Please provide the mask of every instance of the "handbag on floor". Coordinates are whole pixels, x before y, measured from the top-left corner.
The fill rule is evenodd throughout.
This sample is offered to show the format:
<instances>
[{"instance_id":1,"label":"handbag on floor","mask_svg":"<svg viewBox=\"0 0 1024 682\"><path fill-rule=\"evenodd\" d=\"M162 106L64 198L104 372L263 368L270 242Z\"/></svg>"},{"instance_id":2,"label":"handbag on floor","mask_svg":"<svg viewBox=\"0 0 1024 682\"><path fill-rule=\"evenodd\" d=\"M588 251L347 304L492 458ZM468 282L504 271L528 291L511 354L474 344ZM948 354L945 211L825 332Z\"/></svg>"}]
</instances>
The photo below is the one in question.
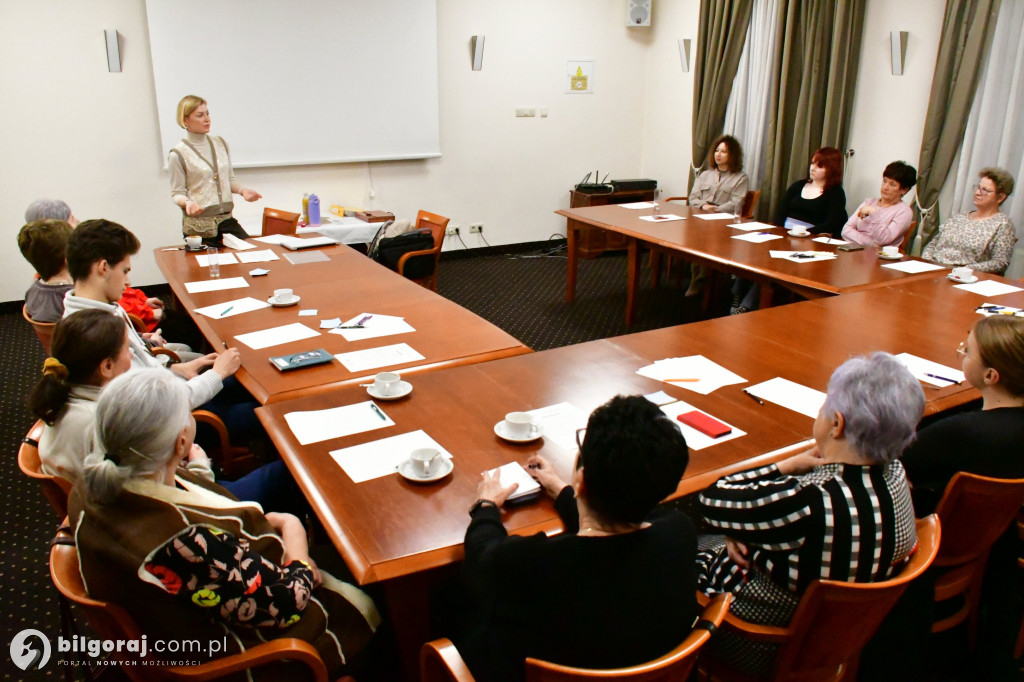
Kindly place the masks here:
<instances>
[{"instance_id":1,"label":"handbag on floor","mask_svg":"<svg viewBox=\"0 0 1024 682\"><path fill-rule=\"evenodd\" d=\"M432 249L435 243L430 228L420 228L395 237L382 238L377 242L375 251L371 251L370 257L392 270L397 271L399 260L405 253ZM426 277L432 273L434 265L433 255L420 258L413 258L406 262L404 269L404 276L415 279Z\"/></svg>"}]
</instances>

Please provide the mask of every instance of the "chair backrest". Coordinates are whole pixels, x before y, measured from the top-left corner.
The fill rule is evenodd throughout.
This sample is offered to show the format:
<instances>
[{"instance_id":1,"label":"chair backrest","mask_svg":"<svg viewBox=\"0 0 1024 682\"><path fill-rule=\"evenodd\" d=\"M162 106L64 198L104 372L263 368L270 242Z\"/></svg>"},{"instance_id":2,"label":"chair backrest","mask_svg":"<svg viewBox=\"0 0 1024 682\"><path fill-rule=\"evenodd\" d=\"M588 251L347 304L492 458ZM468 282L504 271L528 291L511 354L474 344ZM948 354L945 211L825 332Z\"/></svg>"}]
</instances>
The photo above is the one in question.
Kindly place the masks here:
<instances>
[{"instance_id":1,"label":"chair backrest","mask_svg":"<svg viewBox=\"0 0 1024 682\"><path fill-rule=\"evenodd\" d=\"M271 208L265 208L263 213L262 232L263 236L278 234L290 235L295 234L300 214Z\"/></svg>"},{"instance_id":2,"label":"chair backrest","mask_svg":"<svg viewBox=\"0 0 1024 682\"><path fill-rule=\"evenodd\" d=\"M913 220L908 227L907 231L904 234L899 246L899 251L906 253L906 248L911 236L915 232L918 222Z\"/></svg>"},{"instance_id":3,"label":"chair backrest","mask_svg":"<svg viewBox=\"0 0 1024 682\"><path fill-rule=\"evenodd\" d=\"M57 513L59 521L67 516L67 503L71 488L70 482L60 477L47 474L42 471L41 460L38 449L38 442L45 424L40 420L35 423L23 440L18 452L18 465L22 472L39 483L43 494Z\"/></svg>"},{"instance_id":4,"label":"chair backrest","mask_svg":"<svg viewBox=\"0 0 1024 682\"><path fill-rule=\"evenodd\" d=\"M27 312L27 305L25 305L22 312L25 320L31 324L39 340L43 347L46 354L49 355L51 351L51 343L56 323L49 323L37 322L30 317Z\"/></svg>"},{"instance_id":5,"label":"chair backrest","mask_svg":"<svg viewBox=\"0 0 1024 682\"><path fill-rule=\"evenodd\" d=\"M262 643L243 652L214 660L198 666L163 667L153 664L140 667L136 655L116 648L109 655L113 660L128 662L120 668L133 682L149 682L154 679L167 680L209 680L227 676L236 672L287 659L305 665L310 671L315 682L327 682L327 672L323 662L315 648L305 641L293 638L282 638ZM76 547L69 535L57 539L51 546L50 559L50 572L53 583L62 595L77 606L79 612L83 613L98 636L104 639L121 640L140 640L143 634L129 613L117 605L92 598L87 593L80 569Z\"/></svg>"},{"instance_id":6,"label":"chair backrest","mask_svg":"<svg viewBox=\"0 0 1024 682\"><path fill-rule=\"evenodd\" d=\"M943 542L935 562L936 566L952 566L964 564L987 556L991 546L1006 529L1019 512L1024 501L1024 479L996 479L963 472L959 472L951 479L936 510L943 526Z\"/></svg>"},{"instance_id":7,"label":"chair backrest","mask_svg":"<svg viewBox=\"0 0 1024 682\"><path fill-rule=\"evenodd\" d=\"M754 216L754 211L761 194L761 190L751 190L745 194L741 209L741 217L745 219L752 219Z\"/></svg>"},{"instance_id":8,"label":"chair backrest","mask_svg":"<svg viewBox=\"0 0 1024 682\"><path fill-rule=\"evenodd\" d=\"M732 594L723 594L715 597L703 611L699 625L672 651L650 662L630 667L611 670L595 670L563 666L530 658L526 660L526 682L566 682L601 679L628 680L632 682L668 682L687 679L696 662L699 651L725 617L732 599Z\"/></svg>"},{"instance_id":9,"label":"chair backrest","mask_svg":"<svg viewBox=\"0 0 1024 682\"><path fill-rule=\"evenodd\" d=\"M872 583L852 583L822 580L812 582L802 598L789 626L791 634L779 650L776 658L774 680L836 680L848 661L855 659L912 580L919 576L930 566L939 550L940 524L936 514L917 520L917 548L899 575L889 580Z\"/></svg>"},{"instance_id":10,"label":"chair backrest","mask_svg":"<svg viewBox=\"0 0 1024 682\"><path fill-rule=\"evenodd\" d=\"M451 219L446 217L421 210L418 213L415 228L430 228L434 238L434 244L435 248L439 248L443 243L444 233Z\"/></svg>"}]
</instances>

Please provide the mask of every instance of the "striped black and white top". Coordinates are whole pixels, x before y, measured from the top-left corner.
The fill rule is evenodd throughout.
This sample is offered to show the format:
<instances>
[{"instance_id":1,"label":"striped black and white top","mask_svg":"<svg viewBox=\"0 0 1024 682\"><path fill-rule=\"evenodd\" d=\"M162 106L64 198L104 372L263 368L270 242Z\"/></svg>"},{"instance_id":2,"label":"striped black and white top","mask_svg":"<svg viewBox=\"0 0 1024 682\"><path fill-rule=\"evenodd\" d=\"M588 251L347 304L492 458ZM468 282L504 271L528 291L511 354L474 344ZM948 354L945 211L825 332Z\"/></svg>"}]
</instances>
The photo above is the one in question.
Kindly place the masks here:
<instances>
[{"instance_id":1,"label":"striped black and white top","mask_svg":"<svg viewBox=\"0 0 1024 682\"><path fill-rule=\"evenodd\" d=\"M916 543L915 521L909 488L902 464L898 460L886 465L862 466L838 463L825 464L803 475L781 475L774 464L725 477L700 494L700 510L709 524L726 535L749 546L752 566L778 586L799 594L816 578L852 582L871 582L883 580L897 573ZM713 572L700 577L705 592L737 591L745 578L742 570L723 553L705 569Z\"/></svg>"}]
</instances>

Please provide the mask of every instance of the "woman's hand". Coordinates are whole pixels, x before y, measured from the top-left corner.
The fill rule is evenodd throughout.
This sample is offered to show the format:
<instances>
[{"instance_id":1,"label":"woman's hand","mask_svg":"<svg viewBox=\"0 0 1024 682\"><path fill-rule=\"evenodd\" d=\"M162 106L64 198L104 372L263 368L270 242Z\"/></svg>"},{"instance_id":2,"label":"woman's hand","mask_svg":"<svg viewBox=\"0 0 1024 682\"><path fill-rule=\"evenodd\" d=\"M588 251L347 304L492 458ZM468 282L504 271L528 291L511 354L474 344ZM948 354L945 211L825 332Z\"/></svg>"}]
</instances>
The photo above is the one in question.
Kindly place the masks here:
<instances>
[{"instance_id":1,"label":"woman's hand","mask_svg":"<svg viewBox=\"0 0 1024 682\"><path fill-rule=\"evenodd\" d=\"M161 335L162 330L157 329L150 333L144 333L140 335L154 346L160 347L164 346L166 342Z\"/></svg>"},{"instance_id":2,"label":"woman's hand","mask_svg":"<svg viewBox=\"0 0 1024 682\"><path fill-rule=\"evenodd\" d=\"M202 448L194 442L185 460L187 464L198 464L210 468L211 464L211 460Z\"/></svg>"},{"instance_id":3,"label":"woman's hand","mask_svg":"<svg viewBox=\"0 0 1024 682\"><path fill-rule=\"evenodd\" d=\"M726 548L729 556L732 561L741 567L744 571L749 570L750 566L749 555L749 549L747 545L727 537L726 540Z\"/></svg>"},{"instance_id":4,"label":"woman's hand","mask_svg":"<svg viewBox=\"0 0 1024 682\"><path fill-rule=\"evenodd\" d=\"M188 200L185 205L185 212L188 216L193 217L200 215L204 211L198 204L191 200Z\"/></svg>"},{"instance_id":5,"label":"woman's hand","mask_svg":"<svg viewBox=\"0 0 1024 682\"><path fill-rule=\"evenodd\" d=\"M236 348L229 348L219 354L212 354L215 358L213 365L213 370L224 379L232 375L239 369L241 362L240 351Z\"/></svg>"},{"instance_id":6,"label":"woman's hand","mask_svg":"<svg viewBox=\"0 0 1024 682\"><path fill-rule=\"evenodd\" d=\"M145 300L146 305L154 310L163 309L164 307L164 303L161 298L151 297Z\"/></svg>"},{"instance_id":7,"label":"woman's hand","mask_svg":"<svg viewBox=\"0 0 1024 682\"><path fill-rule=\"evenodd\" d=\"M241 188L239 193L245 200L249 202L253 202L259 200L263 196L254 190L247 188Z\"/></svg>"},{"instance_id":8,"label":"woman's hand","mask_svg":"<svg viewBox=\"0 0 1024 682\"><path fill-rule=\"evenodd\" d=\"M322 578L315 563L309 556L306 530L301 521L292 514L269 512L265 515L268 522L281 538L285 551L281 562L285 565L296 560L308 564L313 574L314 587L319 587L322 583Z\"/></svg>"},{"instance_id":9,"label":"woman's hand","mask_svg":"<svg viewBox=\"0 0 1024 682\"><path fill-rule=\"evenodd\" d=\"M500 481L500 474L496 471L482 473L482 478L478 486L477 499L482 500L488 500L494 503L496 506L501 507L507 499L518 487L518 483L514 483L507 487L502 487Z\"/></svg>"},{"instance_id":10,"label":"woman's hand","mask_svg":"<svg viewBox=\"0 0 1024 682\"><path fill-rule=\"evenodd\" d=\"M558 475L548 460L542 456L538 455L533 455L528 460L528 472L544 489L547 494L553 498L557 498L559 494L567 485Z\"/></svg>"},{"instance_id":11,"label":"woman's hand","mask_svg":"<svg viewBox=\"0 0 1024 682\"><path fill-rule=\"evenodd\" d=\"M717 210L717 206L713 204L709 203L705 203L701 208L703 210L709 211L713 211Z\"/></svg>"},{"instance_id":12,"label":"woman's hand","mask_svg":"<svg viewBox=\"0 0 1024 682\"><path fill-rule=\"evenodd\" d=\"M856 215L861 218L865 218L873 213L878 210L878 205L872 206L863 203L857 208Z\"/></svg>"},{"instance_id":13,"label":"woman's hand","mask_svg":"<svg viewBox=\"0 0 1024 682\"><path fill-rule=\"evenodd\" d=\"M808 472L824 463L823 459L817 445L816 445L807 450L782 461L776 465L781 475L798 475Z\"/></svg>"}]
</instances>

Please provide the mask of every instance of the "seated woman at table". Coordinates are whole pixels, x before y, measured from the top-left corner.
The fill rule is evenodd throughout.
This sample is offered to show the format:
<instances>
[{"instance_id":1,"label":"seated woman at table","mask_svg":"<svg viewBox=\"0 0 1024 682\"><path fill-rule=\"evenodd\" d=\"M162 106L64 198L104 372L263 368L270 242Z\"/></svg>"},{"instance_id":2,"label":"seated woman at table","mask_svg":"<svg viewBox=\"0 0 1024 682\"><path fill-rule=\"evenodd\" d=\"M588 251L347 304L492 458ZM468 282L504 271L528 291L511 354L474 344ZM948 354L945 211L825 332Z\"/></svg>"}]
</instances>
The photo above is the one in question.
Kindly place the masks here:
<instances>
[{"instance_id":1,"label":"seated woman at table","mask_svg":"<svg viewBox=\"0 0 1024 682\"><path fill-rule=\"evenodd\" d=\"M731 611L748 622L781 626L789 623L802 593L816 578L860 583L884 580L897 573L916 543L914 512L904 470L897 458L912 439L926 401L920 384L902 364L886 352L848 359L831 376L825 401L813 425L814 447L781 462L724 477L700 495L699 507L709 525L727 536L701 536L698 557L698 586L706 594L735 593ZM769 669L774 656L774 648L718 633L711 643L716 656L745 671L759 674Z\"/></svg>"},{"instance_id":2,"label":"seated woman at table","mask_svg":"<svg viewBox=\"0 0 1024 682\"><path fill-rule=\"evenodd\" d=\"M497 476L484 473L465 539L464 576L472 603L454 640L477 680L523 680L526 656L572 666L611 668L638 664L661 656L679 644L689 632L697 615L694 568L697 535L690 519L678 511L652 516L655 505L676 490L688 460L688 449L680 430L657 406L640 396L615 397L590 415L569 486L562 481L543 457L530 457L533 474L554 501L566 531L560 535L509 536L501 521L501 506L515 487L503 488Z\"/></svg>"},{"instance_id":3,"label":"seated woman at table","mask_svg":"<svg viewBox=\"0 0 1024 682\"><path fill-rule=\"evenodd\" d=\"M974 186L973 202L977 210L955 215L942 224L922 252L922 258L949 266L964 266L983 272L1002 274L1009 264L1016 238L1014 225L1010 217L998 209L1014 189L1014 179L1008 172L1000 168L988 167L979 171L979 183Z\"/></svg>"},{"instance_id":4,"label":"seated woman at table","mask_svg":"<svg viewBox=\"0 0 1024 682\"><path fill-rule=\"evenodd\" d=\"M81 479L83 462L92 449L97 401L104 386L131 368L132 356L127 329L119 316L103 310L91 309L81 311L61 320L55 325L50 357L44 362L42 376L28 397L29 410L45 423L38 447L43 472L63 478L76 485ZM305 516L309 511L308 504L282 461L275 460L232 482L220 483L238 498L253 501L272 511L285 511ZM211 482L215 479L210 460L197 444L188 453L184 469Z\"/></svg>"},{"instance_id":5,"label":"seated woman at table","mask_svg":"<svg viewBox=\"0 0 1024 682\"><path fill-rule=\"evenodd\" d=\"M967 381L980 391L983 402L981 411L962 413L942 419L920 430L916 441L910 445L902 459L912 485L916 513L921 516L931 513L941 498L947 485L956 473L962 471L995 478L1024 479L1024 331L1024 319L999 315L980 318L958 351ZM1015 522L1011 523L990 552L984 580L978 642L983 650L978 652L978 660L988 667L987 679L1013 679L1013 639L1020 626L1023 595L1016 561L1023 549Z\"/></svg>"},{"instance_id":6,"label":"seated woman at table","mask_svg":"<svg viewBox=\"0 0 1024 682\"><path fill-rule=\"evenodd\" d=\"M887 165L883 173L879 198L867 198L849 219L842 230L842 239L867 246L881 246L900 245L913 219L913 213L910 207L901 200L916 183L918 174L914 168L902 161L895 161Z\"/></svg>"},{"instance_id":7,"label":"seated woman at table","mask_svg":"<svg viewBox=\"0 0 1024 682\"><path fill-rule=\"evenodd\" d=\"M707 168L698 175L688 197L688 205L707 211L727 213L740 213L749 185L749 178L743 170L743 152L739 142L731 135L722 135L713 142L705 164ZM704 267L691 265L691 281L685 295L689 297L697 295L701 290L705 274Z\"/></svg>"},{"instance_id":8,"label":"seated woman at table","mask_svg":"<svg viewBox=\"0 0 1024 682\"><path fill-rule=\"evenodd\" d=\"M212 652L214 657L229 655L267 640L294 636L315 646L330 672L335 676L364 649L381 620L372 601L360 590L319 570L309 555L305 530L298 518L288 514L263 513L257 504L235 500L226 490L202 478L183 474L179 466L191 450L196 426L190 414L188 389L168 372L158 369L139 369L115 378L102 392L96 410L96 449L86 459L82 484L74 489L69 501L69 515L86 588L91 596L114 603L126 609L150 639L224 641L227 651ZM291 667L283 661L253 670L258 679L288 679ZM202 661L211 653L191 652L188 658Z\"/></svg>"}]
</instances>

